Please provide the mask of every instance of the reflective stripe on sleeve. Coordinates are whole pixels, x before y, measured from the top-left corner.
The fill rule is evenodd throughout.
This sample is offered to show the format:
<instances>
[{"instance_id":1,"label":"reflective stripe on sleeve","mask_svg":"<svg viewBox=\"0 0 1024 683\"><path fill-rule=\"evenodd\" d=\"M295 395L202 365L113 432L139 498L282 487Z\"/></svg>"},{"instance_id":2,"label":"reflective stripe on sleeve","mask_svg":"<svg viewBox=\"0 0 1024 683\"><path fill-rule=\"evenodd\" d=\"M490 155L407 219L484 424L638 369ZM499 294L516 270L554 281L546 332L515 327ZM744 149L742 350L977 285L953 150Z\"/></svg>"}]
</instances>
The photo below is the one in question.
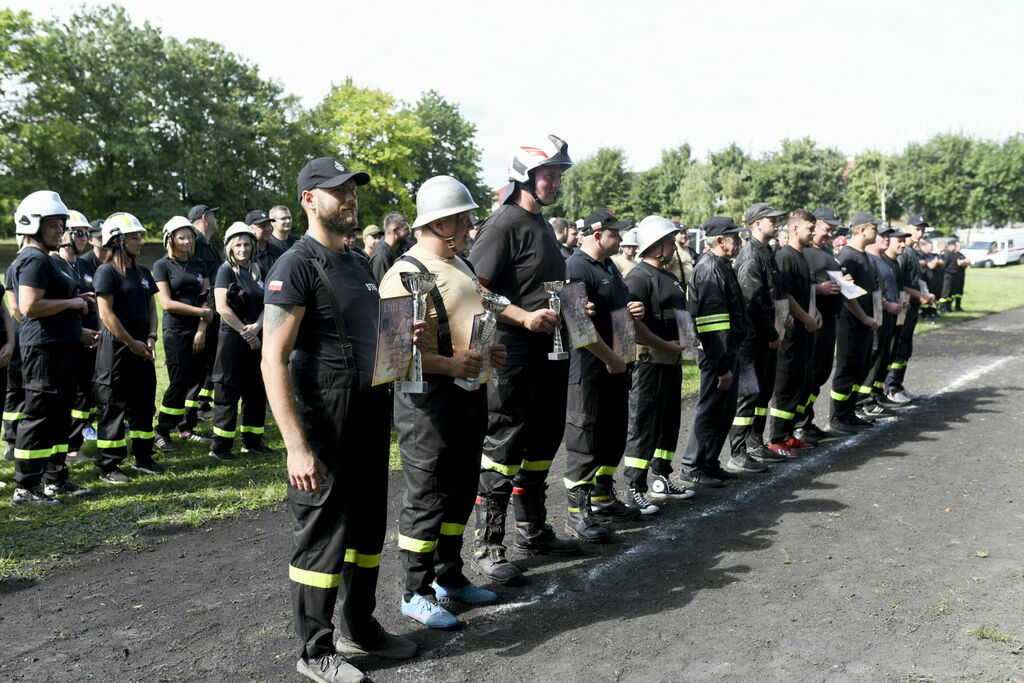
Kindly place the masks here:
<instances>
[{"instance_id":1,"label":"reflective stripe on sleeve","mask_svg":"<svg viewBox=\"0 0 1024 683\"><path fill-rule=\"evenodd\" d=\"M735 416L732 425L735 426L746 426L751 425L753 421L753 417Z\"/></svg>"},{"instance_id":2,"label":"reflective stripe on sleeve","mask_svg":"<svg viewBox=\"0 0 1024 683\"><path fill-rule=\"evenodd\" d=\"M16 421L24 418L24 412L10 412L4 411L2 417L2 419L6 421Z\"/></svg>"},{"instance_id":3,"label":"reflective stripe on sleeve","mask_svg":"<svg viewBox=\"0 0 1024 683\"><path fill-rule=\"evenodd\" d=\"M75 409L72 409L70 412L71 417L75 419L83 420L87 420L91 418L91 413L87 411L83 411Z\"/></svg>"}]
</instances>

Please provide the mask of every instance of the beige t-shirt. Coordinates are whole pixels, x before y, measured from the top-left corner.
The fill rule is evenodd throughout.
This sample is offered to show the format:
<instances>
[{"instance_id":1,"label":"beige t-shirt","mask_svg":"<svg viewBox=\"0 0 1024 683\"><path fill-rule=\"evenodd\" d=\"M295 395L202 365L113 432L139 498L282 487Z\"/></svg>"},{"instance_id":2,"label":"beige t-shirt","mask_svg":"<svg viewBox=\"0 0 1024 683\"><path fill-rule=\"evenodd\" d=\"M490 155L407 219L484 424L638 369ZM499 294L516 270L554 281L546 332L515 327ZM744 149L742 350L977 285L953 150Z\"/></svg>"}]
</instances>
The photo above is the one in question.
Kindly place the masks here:
<instances>
[{"instance_id":1,"label":"beige t-shirt","mask_svg":"<svg viewBox=\"0 0 1024 683\"><path fill-rule=\"evenodd\" d=\"M622 276L625 277L629 271L636 267L636 261L628 258L619 252L611 257L612 260L618 268Z\"/></svg>"},{"instance_id":2,"label":"beige t-shirt","mask_svg":"<svg viewBox=\"0 0 1024 683\"><path fill-rule=\"evenodd\" d=\"M484 313L481 300L476 288L476 277L467 265L459 259L437 257L417 243L407 253L421 262L429 271L437 276L436 284L442 297L448 317L454 352L469 349L475 316ZM386 273L379 286L380 298L403 296L410 294L401 281L400 272L419 272L418 268L407 261L399 260ZM431 297L426 295L426 320L428 328L426 352L437 353L437 317Z\"/></svg>"}]
</instances>

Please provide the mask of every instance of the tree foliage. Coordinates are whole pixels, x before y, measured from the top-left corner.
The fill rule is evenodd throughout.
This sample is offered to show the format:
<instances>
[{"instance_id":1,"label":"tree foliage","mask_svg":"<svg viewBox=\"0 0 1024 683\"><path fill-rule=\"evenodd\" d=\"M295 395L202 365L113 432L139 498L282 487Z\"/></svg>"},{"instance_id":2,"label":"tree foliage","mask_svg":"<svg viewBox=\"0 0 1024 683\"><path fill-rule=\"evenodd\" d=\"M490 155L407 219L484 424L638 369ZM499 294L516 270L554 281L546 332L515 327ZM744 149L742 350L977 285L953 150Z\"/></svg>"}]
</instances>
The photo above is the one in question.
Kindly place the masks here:
<instances>
[{"instance_id":1,"label":"tree foliage","mask_svg":"<svg viewBox=\"0 0 1024 683\"><path fill-rule=\"evenodd\" d=\"M466 185L476 202L484 207L490 204L490 189L482 182L481 151L475 142L476 126L462 116L458 106L445 100L443 96L433 89L423 93L415 107L414 112L420 124L426 127L431 133L431 144L424 146L414 158L418 172L412 183L412 189L414 196L421 184L431 177L443 174L453 176Z\"/></svg>"},{"instance_id":2,"label":"tree foliage","mask_svg":"<svg viewBox=\"0 0 1024 683\"><path fill-rule=\"evenodd\" d=\"M629 199L633 177L627 166L627 160L623 151L616 148L601 148L594 155L578 161L562 176L562 186L555 204L544 211L547 216L566 216L573 220L587 216L590 212L599 208L609 208L614 214L622 216L634 214Z\"/></svg>"}]
</instances>

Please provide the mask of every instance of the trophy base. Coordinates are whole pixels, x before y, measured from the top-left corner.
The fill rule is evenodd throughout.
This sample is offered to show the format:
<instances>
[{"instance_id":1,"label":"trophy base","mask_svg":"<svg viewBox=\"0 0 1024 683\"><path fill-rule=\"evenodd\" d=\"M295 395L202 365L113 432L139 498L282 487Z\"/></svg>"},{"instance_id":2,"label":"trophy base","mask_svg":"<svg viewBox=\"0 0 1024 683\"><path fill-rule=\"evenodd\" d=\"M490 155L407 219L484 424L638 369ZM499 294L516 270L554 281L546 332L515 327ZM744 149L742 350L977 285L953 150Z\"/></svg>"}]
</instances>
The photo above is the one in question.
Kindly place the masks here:
<instances>
[{"instance_id":1,"label":"trophy base","mask_svg":"<svg viewBox=\"0 0 1024 683\"><path fill-rule=\"evenodd\" d=\"M422 394L427 392L427 383L423 381L400 380L395 382L395 391L407 394Z\"/></svg>"},{"instance_id":2,"label":"trophy base","mask_svg":"<svg viewBox=\"0 0 1024 683\"><path fill-rule=\"evenodd\" d=\"M482 385L478 379L456 378L454 381L455 385L463 389L463 390L472 391L478 390Z\"/></svg>"},{"instance_id":3,"label":"trophy base","mask_svg":"<svg viewBox=\"0 0 1024 683\"><path fill-rule=\"evenodd\" d=\"M564 351L559 352L548 352L547 356L549 360L558 361L565 360L569 359L569 353Z\"/></svg>"}]
</instances>

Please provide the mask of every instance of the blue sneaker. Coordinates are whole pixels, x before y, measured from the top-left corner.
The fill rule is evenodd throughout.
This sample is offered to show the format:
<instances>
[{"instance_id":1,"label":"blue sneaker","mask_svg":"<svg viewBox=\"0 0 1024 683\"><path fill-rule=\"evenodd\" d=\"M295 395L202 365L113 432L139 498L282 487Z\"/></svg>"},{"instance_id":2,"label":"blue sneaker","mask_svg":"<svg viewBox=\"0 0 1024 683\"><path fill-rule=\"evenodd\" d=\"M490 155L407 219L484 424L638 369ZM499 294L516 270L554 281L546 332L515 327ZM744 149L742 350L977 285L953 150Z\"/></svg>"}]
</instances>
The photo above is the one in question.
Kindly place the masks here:
<instances>
[{"instance_id":1,"label":"blue sneaker","mask_svg":"<svg viewBox=\"0 0 1024 683\"><path fill-rule=\"evenodd\" d=\"M85 427L82 431L83 440L88 441L97 441L97 434L96 430L92 427Z\"/></svg>"},{"instance_id":2,"label":"blue sneaker","mask_svg":"<svg viewBox=\"0 0 1024 683\"><path fill-rule=\"evenodd\" d=\"M475 586L471 583L460 587L443 587L436 582L431 583L435 591L436 598L439 603L450 603L457 601L473 605L486 605L493 604L498 601L498 596L495 592Z\"/></svg>"},{"instance_id":3,"label":"blue sneaker","mask_svg":"<svg viewBox=\"0 0 1024 683\"><path fill-rule=\"evenodd\" d=\"M401 612L406 616L421 623L427 627L439 629L452 629L460 625L459 620L442 606L430 601L418 594L413 594L411 600L407 601L403 598Z\"/></svg>"}]
</instances>

